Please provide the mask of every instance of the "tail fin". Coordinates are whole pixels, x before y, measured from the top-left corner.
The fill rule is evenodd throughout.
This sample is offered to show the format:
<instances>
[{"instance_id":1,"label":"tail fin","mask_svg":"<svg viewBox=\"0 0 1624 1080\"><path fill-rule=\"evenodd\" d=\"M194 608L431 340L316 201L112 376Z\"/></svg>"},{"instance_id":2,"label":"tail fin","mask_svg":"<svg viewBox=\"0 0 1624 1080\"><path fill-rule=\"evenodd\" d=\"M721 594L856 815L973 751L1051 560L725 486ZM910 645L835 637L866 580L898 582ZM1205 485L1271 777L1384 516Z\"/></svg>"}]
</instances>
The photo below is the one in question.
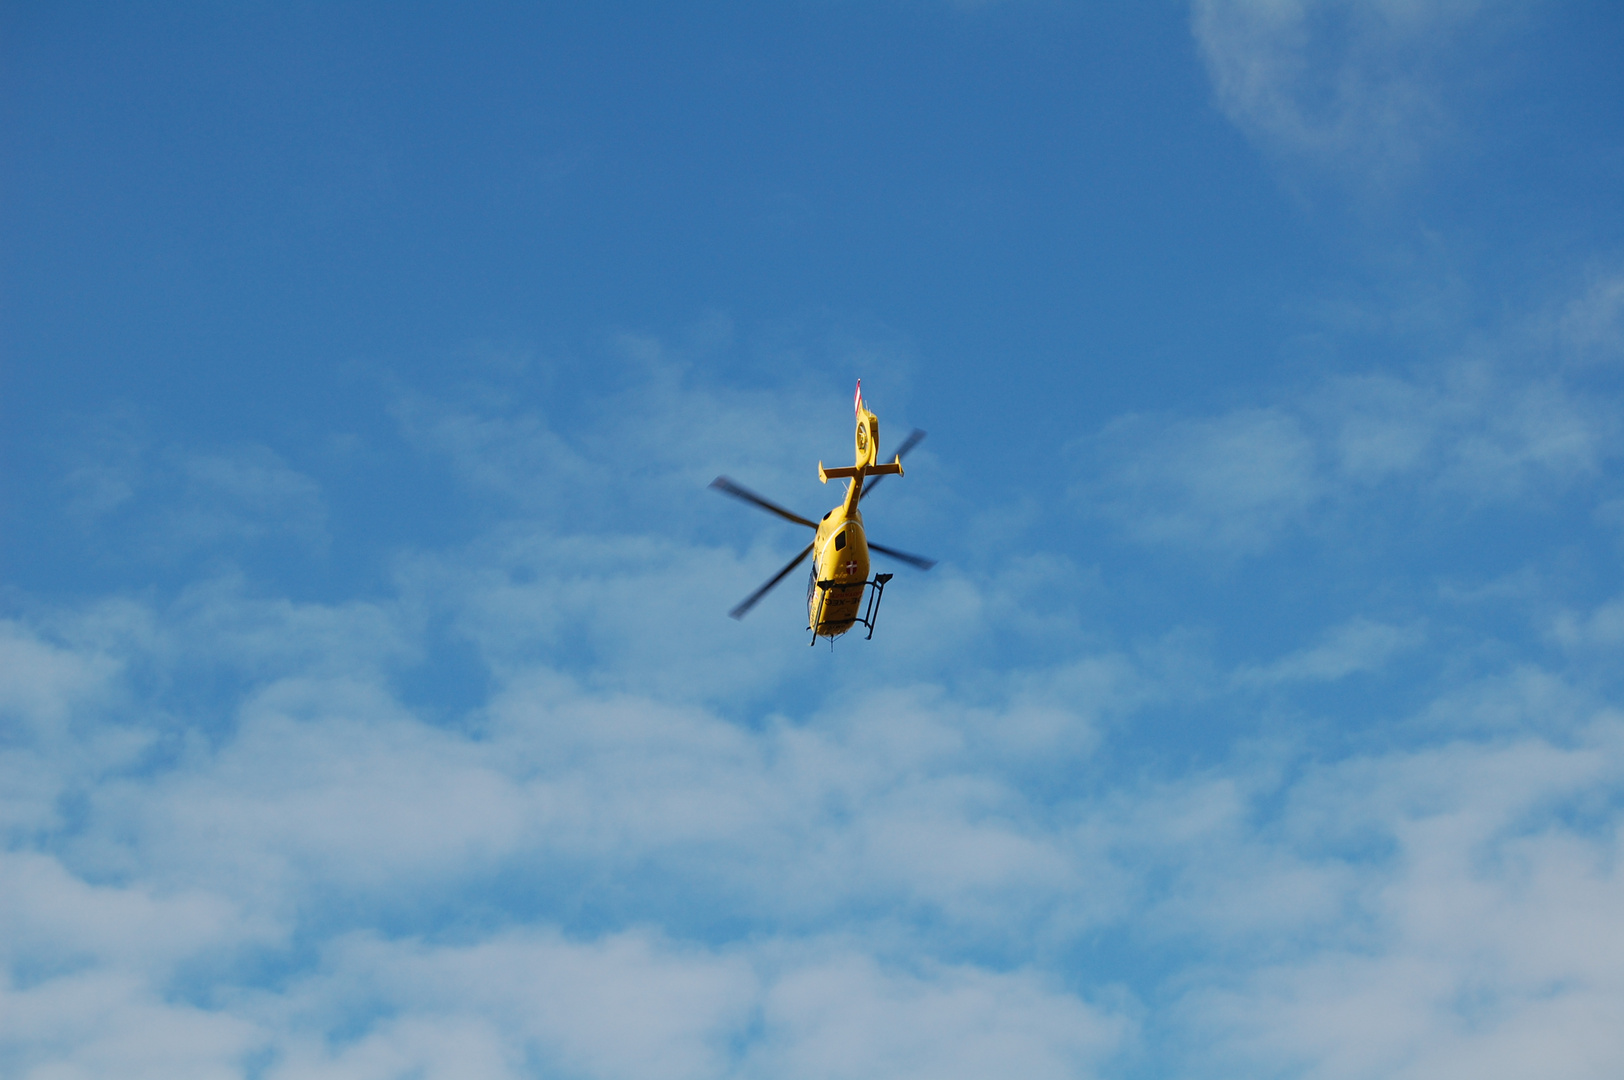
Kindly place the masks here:
<instances>
[{"instance_id":1,"label":"tail fin","mask_svg":"<svg viewBox=\"0 0 1624 1080\"><path fill-rule=\"evenodd\" d=\"M859 379L854 400L855 426L855 459L853 467L826 469L819 462L819 476L821 481L826 483L829 478L860 478L866 475L902 475L900 458L892 463L880 464L876 461L879 435L879 423L876 415L865 407L862 397L861 384Z\"/></svg>"},{"instance_id":2,"label":"tail fin","mask_svg":"<svg viewBox=\"0 0 1624 1080\"><path fill-rule=\"evenodd\" d=\"M854 402L855 422L855 452L854 467L859 469L875 465L877 458L877 452L879 432L877 416L865 407L862 397L861 382L859 378Z\"/></svg>"}]
</instances>

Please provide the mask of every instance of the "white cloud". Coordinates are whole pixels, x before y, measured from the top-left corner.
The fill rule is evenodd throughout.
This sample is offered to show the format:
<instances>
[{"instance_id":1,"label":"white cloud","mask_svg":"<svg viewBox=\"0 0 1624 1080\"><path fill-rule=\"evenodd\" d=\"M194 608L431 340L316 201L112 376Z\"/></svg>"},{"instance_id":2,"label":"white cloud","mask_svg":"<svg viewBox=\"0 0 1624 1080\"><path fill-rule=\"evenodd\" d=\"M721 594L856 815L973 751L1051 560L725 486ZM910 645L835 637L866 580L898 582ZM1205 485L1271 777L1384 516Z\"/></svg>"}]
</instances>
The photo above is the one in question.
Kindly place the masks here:
<instances>
[{"instance_id":1,"label":"white cloud","mask_svg":"<svg viewBox=\"0 0 1624 1080\"><path fill-rule=\"evenodd\" d=\"M1295 652L1267 665L1242 668L1237 674L1238 682L1248 685L1267 685L1303 681L1335 681L1356 673L1379 670L1393 655L1417 647L1424 639L1420 628L1413 626L1395 626L1361 618L1331 629L1321 644Z\"/></svg>"},{"instance_id":2,"label":"white cloud","mask_svg":"<svg viewBox=\"0 0 1624 1080\"><path fill-rule=\"evenodd\" d=\"M529 520L563 524L566 532L601 527L606 516L623 529L629 513L649 513L649 529L657 532L663 523L651 515L678 512L687 519L722 514L722 504L703 488L718 474L727 473L779 500L833 503L816 481L816 460L850 452L849 386L832 387L826 371L813 369L802 357L783 358L766 390L756 379L725 381L696 374L692 349L676 347L646 335L622 333L594 363L601 371L601 386L592 395L561 402L542 392L519 394L514 389L542 390L520 379L472 383L438 397L410 390L399 393L392 409L407 436L424 451L449 464L466 484L505 496ZM899 366L891 348L858 342L843 344L842 351L863 353L869 368L895 369ZM882 410L884 441L893 445L905 432L903 416ZM876 393L902 398L898 386L870 379Z\"/></svg>"},{"instance_id":3,"label":"white cloud","mask_svg":"<svg viewBox=\"0 0 1624 1080\"><path fill-rule=\"evenodd\" d=\"M0 989L0 1058L13 1075L32 1077L92 1078L117 1075L138 1080L202 1080L240 1074L243 1061L263 1045L263 1035L251 1022L220 1012L165 1000L143 975L96 968L25 988L10 986Z\"/></svg>"},{"instance_id":4,"label":"white cloud","mask_svg":"<svg viewBox=\"0 0 1624 1080\"><path fill-rule=\"evenodd\" d=\"M1300 786L1274 858L1285 875L1343 861L1335 852L1357 836L1383 853L1377 864L1340 877L1337 904L1346 914L1312 926L1312 947L1271 957L1266 937L1259 963L1191 991L1184 1005L1190 1023L1210 1039L1222 1072L1300 1068L1321 1076L1605 1076L1624 1046L1617 1020L1624 1005L1624 945L1615 928L1623 896L1616 810L1589 825L1583 819L1624 780L1624 729L1617 715L1601 715L1567 749L1538 740L1453 745L1326 767ZM1280 873L1255 877L1249 886L1260 897L1274 894ZM1180 912L1199 924L1203 910L1193 904ZM1289 920L1268 936L1293 929Z\"/></svg>"},{"instance_id":5,"label":"white cloud","mask_svg":"<svg viewBox=\"0 0 1624 1080\"><path fill-rule=\"evenodd\" d=\"M1562 493L1596 486L1620 451L1617 395L1564 374L1559 359L1568 349L1565 325L1535 316L1505 331L1498 341L1475 345L1464 355L1424 365L1405 377L1381 372L1331 376L1265 407L1244 407L1211 417L1132 416L1115 421L1075 448L1086 449L1095 475L1072 489L1075 500L1113 520L1136 540L1242 554L1259 554L1293 534L1328 532L1338 527L1363 532L1367 519L1391 525L1406 502L1426 508L1418 518L1443 508L1458 516L1486 506L1538 508Z\"/></svg>"},{"instance_id":6,"label":"white cloud","mask_svg":"<svg viewBox=\"0 0 1624 1080\"><path fill-rule=\"evenodd\" d=\"M93 886L67 871L56 859L26 850L0 854L0 872L8 883L0 899L0 922L10 930L0 952L12 969L30 971L37 980L99 965L129 970L166 971L199 949L229 946L242 942L246 930L235 909L216 894L193 891L159 896L142 887Z\"/></svg>"},{"instance_id":7,"label":"white cloud","mask_svg":"<svg viewBox=\"0 0 1624 1080\"><path fill-rule=\"evenodd\" d=\"M99 722L104 711L123 697L119 679L125 665L119 653L99 648L73 648L15 620L0 620L0 781L0 826L8 836L29 836L60 823L59 800L85 778L133 761L152 739L149 732L122 731Z\"/></svg>"},{"instance_id":8,"label":"white cloud","mask_svg":"<svg viewBox=\"0 0 1624 1080\"><path fill-rule=\"evenodd\" d=\"M658 529L608 511L562 520L521 493L508 520L462 547L401 558L391 598L323 603L264 595L239 577L201 578L174 595L53 608L0 627L0 696L15 811L0 876L5 1068L95 1074L121 1058L156 1075L379 1076L686 1076L1111 1075L1127 1061L1173 1073L1441 1074L1485 1066L1551 1043L1605 1060L1619 996L1617 938L1621 722L1582 674L1516 657L1485 673L1469 623L1343 615L1276 659L1224 672L1192 633L1137 648L1082 643L1066 557L1035 557L998 574L921 577L893 623L959 620L943 645L807 654L796 624L703 635L683 629L702 608L729 631L705 578L776 553L735 554L661 520ZM1115 511L1132 527L1144 491L1156 495L1144 534L1256 550L1335 502L1397 482L1481 498L1607 467L1596 419L1563 393L1529 394L1531 422L1506 406L1512 379L1355 380L1300 402L1163 425L1141 418L1116 426ZM1444 675L1401 711L1359 718L1351 752L1291 735L1291 694L1360 674L1389 679L1394 658L1421 648ZM671 441L634 497L664 507L695 497L679 420L714 400L677 382L630 413ZM412 706L399 677L438 648L442 631L475 654L489 693L449 715ZM517 442L457 443L466 473L521 487L540 419L509 426ZM1256 710L1261 685L1279 725L1238 724L1196 765L1171 764L1189 730L1161 724L1171 711L1204 726ZM989 636L1056 631L1064 646L1011 665L978 663ZM1551 632L1577 655L1610 646L1610 613L1585 606ZM616 470L616 430L602 429L592 454L559 434L569 452ZM1478 475L1460 464L1463 432L1502 449ZM1067 597L1030 622L1015 599ZM1571 430L1577 416L1589 450L1537 433Z\"/></svg>"},{"instance_id":9,"label":"white cloud","mask_svg":"<svg viewBox=\"0 0 1624 1080\"><path fill-rule=\"evenodd\" d=\"M1101 1073L1133 1044L1137 1006L1107 983L1084 996L1062 988L1047 956L1099 935L1175 943L1186 959L1162 993L1183 1004L1156 1022L1231 1072L1304 1066L1329 1075L1444 1073L1493 1056L1507 1031L1531 1046L1557 1036L1605 1055L1615 958L1579 943L1607 935L1618 910L1615 813L1605 799L1624 779L1624 725L1611 715L1504 718L1435 749L1401 750L1286 772L1228 761L1214 772L1116 784L1054 806L1010 782L1034 750L1092 746L1101 736L1075 698L1128 713L1155 698L1120 657L1030 674L1002 704L967 707L929 687L871 692L860 715L837 710L751 729L700 708L584 691L570 679L531 665L472 726L434 728L393 702L376 676L342 679L316 650L287 649L289 660L243 700L227 736L150 773L102 781L59 858L22 848L8 855L6 926L13 1002L34 1027L12 1030L13 1059L92 1070L123 1052L159 1071L227 1069L255 1054L271 1076L520 1075L540 1067L595 1076L983 1075L998 1061L1035 1076ZM1411 631L1358 619L1266 670L1273 681L1337 678L1415 644ZM559 921L579 902L666 926L565 931ZM270 986L256 983L253 971L312 933L321 955ZM759 928L737 941L683 938L712 917ZM500 877L539 900L490 910L479 893ZM966 940L1020 958L1014 967L968 963L954 952ZM649 872L670 899L612 897ZM286 634L310 635L320 620L278 609ZM192 623L229 655L238 648L205 628L241 620L224 614ZM472 904L488 913L463 926L437 913ZM1550 714L1550 692L1526 692L1517 708ZM1479 707L1467 692L1434 707L1467 715ZM1550 726L1551 737L1499 736L1533 724ZM228 590L210 594L220 606L256 603ZM208 995L175 993L207 971ZM94 1017L95 1032L53 1009Z\"/></svg>"},{"instance_id":10,"label":"white cloud","mask_svg":"<svg viewBox=\"0 0 1624 1080\"><path fill-rule=\"evenodd\" d=\"M1041 1078L1097 1075L1100 1063L1120 1049L1129 1025L1121 1016L1105 1014L1029 973L998 974L972 968L933 969L916 975L884 970L864 955L840 954L787 973L769 989L763 1007L764 1038L752 1052L744 1075L764 1077L897 1078L970 1078L1003 1075Z\"/></svg>"},{"instance_id":11,"label":"white cloud","mask_svg":"<svg viewBox=\"0 0 1624 1080\"><path fill-rule=\"evenodd\" d=\"M1624 643L1624 597L1615 597L1600 604L1588 613L1565 611L1556 616L1551 627L1551 634L1564 646L1571 649L1585 649L1604 650L1608 655Z\"/></svg>"},{"instance_id":12,"label":"white cloud","mask_svg":"<svg viewBox=\"0 0 1624 1080\"><path fill-rule=\"evenodd\" d=\"M126 418L108 419L88 438L65 479L72 496L70 510L89 528L116 533L123 551L169 562L208 551L276 541L292 541L309 552L324 553L329 542L326 505L318 484L264 445L245 444L207 449L155 446Z\"/></svg>"},{"instance_id":13,"label":"white cloud","mask_svg":"<svg viewBox=\"0 0 1624 1080\"><path fill-rule=\"evenodd\" d=\"M0 855L0 956L6 968L0 978L0 1059L9 1075L48 1076L214 1077L228 1074L264 1042L264 1034L254 1021L173 997L168 991L187 964L207 956L207 970L230 969L236 958L266 942L268 927L244 918L231 902L212 891L157 892L142 884L89 884L49 856L16 849Z\"/></svg>"},{"instance_id":14,"label":"white cloud","mask_svg":"<svg viewBox=\"0 0 1624 1080\"><path fill-rule=\"evenodd\" d=\"M286 1023L297 1032L269 1076L398 1076L403 1074L510 1077L543 1073L611 1078L696 1078L725 1075L732 1041L748 1026L758 991L755 972L741 956L713 956L704 950L674 946L638 931L610 935L579 944L544 930L500 933L474 945L437 945L352 936L333 945L319 974L293 988L284 1002L265 1004L293 1012Z\"/></svg>"},{"instance_id":15,"label":"white cloud","mask_svg":"<svg viewBox=\"0 0 1624 1080\"><path fill-rule=\"evenodd\" d=\"M263 446L248 445L225 452L181 455L173 464L185 483L184 501L165 530L167 536L204 547L226 539L256 540L273 533L288 533L317 548L326 544L325 510L317 483L289 467L279 456Z\"/></svg>"},{"instance_id":16,"label":"white cloud","mask_svg":"<svg viewBox=\"0 0 1624 1080\"><path fill-rule=\"evenodd\" d=\"M1624 275L1612 274L1598 277L1584 294L1569 303L1557 318L1557 332L1573 358L1580 362L1617 362L1624 353Z\"/></svg>"},{"instance_id":17,"label":"white cloud","mask_svg":"<svg viewBox=\"0 0 1624 1080\"><path fill-rule=\"evenodd\" d=\"M115 657L100 653L79 651L51 643L16 620L0 620L0 715L11 729L27 731L38 739L65 737L71 716L79 708L105 694L110 681L117 675L120 665Z\"/></svg>"},{"instance_id":18,"label":"white cloud","mask_svg":"<svg viewBox=\"0 0 1624 1080\"><path fill-rule=\"evenodd\" d=\"M1247 409L1212 419L1172 421L1134 416L1113 422L1099 436L1102 453L1115 464L1102 486L1081 492L1084 501L1095 502L1138 538L1154 542L1200 543L1245 552L1260 550L1325 497L1316 447L1297 418L1273 409Z\"/></svg>"},{"instance_id":19,"label":"white cloud","mask_svg":"<svg viewBox=\"0 0 1624 1080\"><path fill-rule=\"evenodd\" d=\"M1387 182L1413 169L1434 146L1452 135L1454 124L1441 70L1489 7L1478 0L1386 0L1369 4L1347 0L1195 0L1191 24L1213 82L1218 104L1229 118L1268 149L1377 182Z\"/></svg>"},{"instance_id":20,"label":"white cloud","mask_svg":"<svg viewBox=\"0 0 1624 1080\"><path fill-rule=\"evenodd\" d=\"M270 1027L287 1033L268 1076L522 1076L536 1072L609 1078L984 1076L1007 1067L1035 1077L1085 1075L1122 1046L1127 1024L1029 972L1003 974L959 966L912 972L880 963L835 941L814 940L789 948L769 944L716 950L682 945L638 929L577 943L547 930L503 932L474 945L440 945L352 936L331 947L319 973L293 986L284 999L244 1003Z\"/></svg>"}]
</instances>

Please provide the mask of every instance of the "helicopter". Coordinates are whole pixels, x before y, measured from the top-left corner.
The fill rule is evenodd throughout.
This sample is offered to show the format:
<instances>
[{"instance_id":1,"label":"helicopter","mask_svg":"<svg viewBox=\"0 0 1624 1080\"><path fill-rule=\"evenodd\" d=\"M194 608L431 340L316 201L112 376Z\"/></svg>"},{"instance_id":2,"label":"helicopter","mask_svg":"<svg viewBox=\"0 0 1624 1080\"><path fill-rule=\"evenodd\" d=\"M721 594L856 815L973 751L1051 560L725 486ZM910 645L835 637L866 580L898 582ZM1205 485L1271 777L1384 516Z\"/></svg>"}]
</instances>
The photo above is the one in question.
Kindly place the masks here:
<instances>
[{"instance_id":1,"label":"helicopter","mask_svg":"<svg viewBox=\"0 0 1624 1080\"><path fill-rule=\"evenodd\" d=\"M815 522L794 513L724 476L717 476L710 487L797 524L814 529L814 539L783 568L728 613L738 620L810 555L814 558L807 589L808 625L814 646L820 636L832 640L861 624L872 638L884 587L894 576L886 572L869 578L871 550L926 571L935 565L935 561L868 541L858 503L887 475L903 476L901 459L925 437L925 432L915 428L896 451L890 463L878 461L879 424L876 415L865 407L859 379L854 399L855 425L855 459L853 467L825 468L820 460L817 470L820 482L841 478L848 480L844 501Z\"/></svg>"}]
</instances>

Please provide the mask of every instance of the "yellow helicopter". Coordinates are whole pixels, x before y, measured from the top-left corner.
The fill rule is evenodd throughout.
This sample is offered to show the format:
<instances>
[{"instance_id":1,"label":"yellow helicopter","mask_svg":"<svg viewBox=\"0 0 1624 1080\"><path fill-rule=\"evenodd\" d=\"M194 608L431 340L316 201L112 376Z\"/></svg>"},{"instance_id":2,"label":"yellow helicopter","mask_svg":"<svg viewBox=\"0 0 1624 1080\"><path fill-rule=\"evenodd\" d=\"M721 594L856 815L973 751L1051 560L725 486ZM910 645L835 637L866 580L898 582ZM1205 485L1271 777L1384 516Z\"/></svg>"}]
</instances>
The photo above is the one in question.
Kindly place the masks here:
<instances>
[{"instance_id":1,"label":"yellow helicopter","mask_svg":"<svg viewBox=\"0 0 1624 1080\"><path fill-rule=\"evenodd\" d=\"M878 574L869 579L871 550L928 571L936 562L868 541L858 503L887 475L903 475L901 460L926 434L915 428L899 447L890 463L878 463L878 419L864 404L859 379L853 404L856 417L854 467L825 469L820 460L817 472L822 483L836 477L849 480L844 500L816 523L790 511L721 475L709 486L792 522L815 529L814 540L776 574L728 613L739 620L764 596L811 554L814 559L807 592L809 627L814 645L819 637L836 638L860 624L868 628L867 638L872 638L883 591L892 574Z\"/></svg>"}]
</instances>

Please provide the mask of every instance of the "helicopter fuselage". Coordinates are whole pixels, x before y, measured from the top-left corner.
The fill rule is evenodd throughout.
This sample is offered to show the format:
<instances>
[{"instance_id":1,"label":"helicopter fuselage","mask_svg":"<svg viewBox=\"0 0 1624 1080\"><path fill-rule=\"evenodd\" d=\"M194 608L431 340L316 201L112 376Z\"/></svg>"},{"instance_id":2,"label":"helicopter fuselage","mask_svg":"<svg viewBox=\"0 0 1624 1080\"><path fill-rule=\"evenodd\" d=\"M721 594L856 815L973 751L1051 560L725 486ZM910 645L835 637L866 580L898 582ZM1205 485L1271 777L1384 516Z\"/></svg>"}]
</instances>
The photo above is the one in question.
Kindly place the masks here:
<instances>
[{"instance_id":1,"label":"helicopter fuselage","mask_svg":"<svg viewBox=\"0 0 1624 1080\"><path fill-rule=\"evenodd\" d=\"M870 569L869 551L860 511L843 504L829 511L819 523L813 547L813 566L808 584L808 604L809 626L818 636L835 637L848 632L857 621Z\"/></svg>"}]
</instances>

